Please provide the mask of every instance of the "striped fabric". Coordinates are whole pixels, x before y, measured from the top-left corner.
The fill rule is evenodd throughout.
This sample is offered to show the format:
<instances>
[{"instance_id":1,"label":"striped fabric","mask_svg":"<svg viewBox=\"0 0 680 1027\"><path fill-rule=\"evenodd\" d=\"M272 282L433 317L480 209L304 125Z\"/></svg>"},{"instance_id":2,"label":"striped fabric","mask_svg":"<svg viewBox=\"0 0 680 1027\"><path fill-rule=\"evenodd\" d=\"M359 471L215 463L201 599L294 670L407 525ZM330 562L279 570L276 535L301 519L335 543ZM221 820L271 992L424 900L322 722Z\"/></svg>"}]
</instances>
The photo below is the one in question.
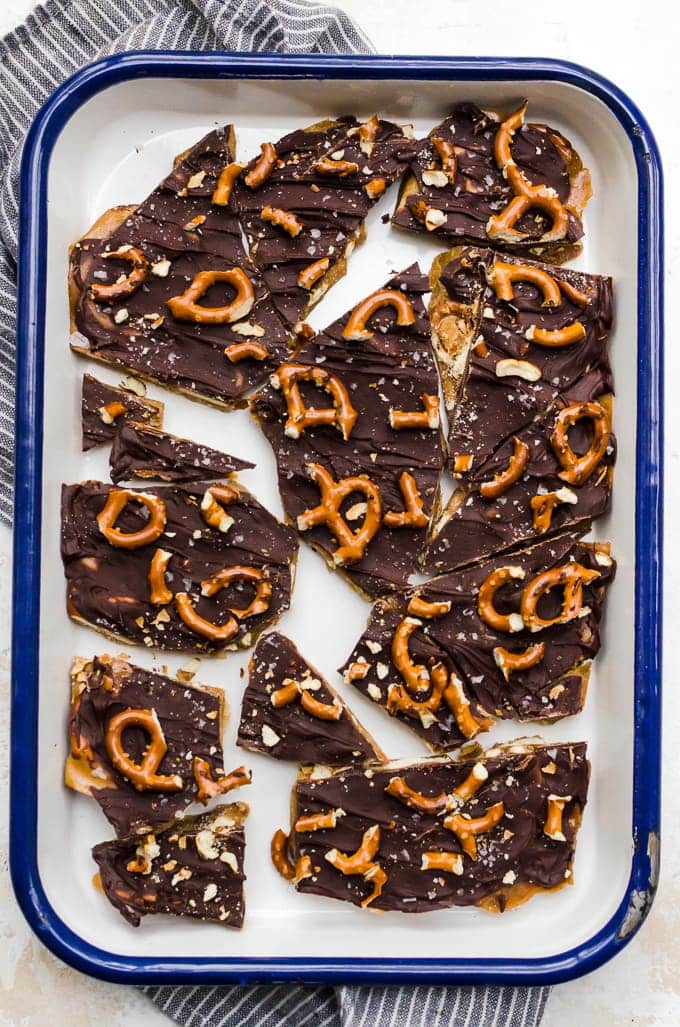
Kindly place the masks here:
<instances>
[{"instance_id":1,"label":"striped fabric","mask_svg":"<svg viewBox=\"0 0 680 1027\"><path fill-rule=\"evenodd\" d=\"M11 523L12 493L13 410L16 310L16 268L18 205L18 175L22 144L27 128L41 104L64 78L94 58L131 49L244 50L287 52L369 52L373 49L363 34L343 12L306 0L50 0L35 9L24 24L0 41L0 520ZM541 1020L549 989L410 987L307 987L283 986L150 987L145 989L154 1004L178 1023L194 1027L445 1027L536 1027Z\"/></svg>"}]
</instances>

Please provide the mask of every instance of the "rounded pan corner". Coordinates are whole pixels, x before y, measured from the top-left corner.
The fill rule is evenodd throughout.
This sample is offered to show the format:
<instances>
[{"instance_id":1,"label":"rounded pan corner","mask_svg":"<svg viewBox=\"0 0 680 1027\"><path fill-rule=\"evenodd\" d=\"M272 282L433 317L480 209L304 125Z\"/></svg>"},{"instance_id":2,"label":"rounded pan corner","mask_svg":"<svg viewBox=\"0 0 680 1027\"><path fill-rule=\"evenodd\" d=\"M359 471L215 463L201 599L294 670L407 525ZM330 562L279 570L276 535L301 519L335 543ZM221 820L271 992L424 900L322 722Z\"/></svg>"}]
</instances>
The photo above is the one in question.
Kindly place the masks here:
<instances>
[{"instance_id":1,"label":"rounded pan corner","mask_svg":"<svg viewBox=\"0 0 680 1027\"><path fill-rule=\"evenodd\" d=\"M541 984L559 983L589 973L613 957L634 937L650 910L655 894L659 856L661 696L663 475L663 175L659 149L647 121L630 98L610 81L578 64L553 59L359 56L149 52L140 51L110 56L83 68L61 84L38 112L26 139L21 168L21 190L17 364L15 518L23 529L15 534L13 586L12 700L10 870L17 900L32 930L55 955L81 972L118 983L253 983L265 981L458 983ZM553 957L534 959L439 960L245 959L222 960L127 957L100 950L74 933L52 908L40 880L37 856L37 722L42 443L43 422L39 395L43 376L44 304L44 241L46 234L46 174L54 142L73 112L99 91L129 78L182 76L202 78L387 78L483 80L557 80L597 96L619 121L630 140L638 171L638 424L636 482L635 730L632 869L621 905L607 923L584 944Z\"/></svg>"}]
</instances>

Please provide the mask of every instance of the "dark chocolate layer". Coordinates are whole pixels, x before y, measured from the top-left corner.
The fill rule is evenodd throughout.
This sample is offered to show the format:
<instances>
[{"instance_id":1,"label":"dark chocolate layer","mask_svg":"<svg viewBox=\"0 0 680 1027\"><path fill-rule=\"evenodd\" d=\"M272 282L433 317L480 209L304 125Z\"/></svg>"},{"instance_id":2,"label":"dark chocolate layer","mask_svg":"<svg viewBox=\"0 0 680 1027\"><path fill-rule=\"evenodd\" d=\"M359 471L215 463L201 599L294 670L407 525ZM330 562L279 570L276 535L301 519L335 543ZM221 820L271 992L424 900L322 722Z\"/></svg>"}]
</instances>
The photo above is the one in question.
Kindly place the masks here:
<instances>
[{"instance_id":1,"label":"dark chocolate layer","mask_svg":"<svg viewBox=\"0 0 680 1027\"><path fill-rule=\"evenodd\" d=\"M84 238L74 246L71 259L72 278L78 294L75 306L75 325L85 339L72 339L77 347L86 341L92 353L108 363L129 368L141 376L211 401L231 405L260 380L288 353L287 334L273 306L268 289L242 246L239 222L232 203L221 207L210 202L222 169L234 160L230 127L212 131L183 156L166 179L105 238ZM211 324L175 319L166 302L184 293L199 272L229 270L233 268L244 270L255 292L254 306L247 314L228 324ZM126 259L106 258L105 254L130 245L142 251L151 268L142 285L132 294L110 303L96 300L89 289L95 284L109 285L132 270ZM225 354L225 348L244 341L255 341L265 347L267 355L263 361L249 357L232 363ZM223 282L212 285L198 301L206 308L230 304L235 294L232 286Z\"/></svg>"},{"instance_id":2,"label":"dark chocolate layer","mask_svg":"<svg viewBox=\"0 0 680 1027\"><path fill-rule=\"evenodd\" d=\"M207 490L194 486L152 487L141 493L163 500L167 520L163 534L151 543L132 550L111 545L98 528L97 518L115 487L98 481L63 486L62 499L62 553L67 581L67 599L70 616L106 633L136 644L165 649L204 652L214 652L251 644L262 629L274 622L289 607L297 545L293 531L278 522L244 487L230 483L240 494L224 508L233 521L226 532L207 525L200 508ZM187 593L199 616L219 626L235 615L238 629L228 640L212 640L194 631L179 617L175 601L153 605L150 600L149 571L153 555L159 547L172 555L164 578L171 594ZM254 582L238 581L211 596L202 595L201 584L227 567L255 567L271 585L271 596L264 612L241 619L232 611L246 608L254 597ZM120 515L115 526L125 533L140 531L147 523L147 510L139 503L130 501ZM138 494L142 490L123 490Z\"/></svg>"},{"instance_id":3,"label":"dark chocolate layer","mask_svg":"<svg viewBox=\"0 0 680 1027\"><path fill-rule=\"evenodd\" d=\"M259 159L253 158L238 181L235 193L254 261L261 270L279 313L292 325L302 317L332 282L344 272L338 265L357 241L366 215L382 193L372 198L369 193L381 179L387 188L405 169L414 151L414 143L400 126L380 119L372 149L359 137L360 122L349 116L291 133L274 143L278 161L269 177L258 188L249 188L244 181ZM294 238L275 225L262 221L261 212L266 205L294 213L304 227ZM328 258L327 278L320 289L320 280L309 290L298 285L298 274L313 262ZM347 175L325 175L316 170L316 163L323 158L357 165L357 170Z\"/></svg>"},{"instance_id":4,"label":"dark chocolate layer","mask_svg":"<svg viewBox=\"0 0 680 1027\"><path fill-rule=\"evenodd\" d=\"M491 725L484 718L516 718L523 721L554 720L576 713L582 708L588 675L587 664L600 649L600 625L604 610L605 590L613 578L615 566L608 552L608 543L582 543L571 533L440 576L401 595L376 602L365 631L343 668L346 680L385 708L391 688L406 683L395 662L392 646L396 629L407 619L416 622L407 644L411 660L426 670L423 690L412 696L426 702L433 693L431 671L438 662L444 664L448 674L455 676L481 731ZM582 604L568 621L534 631L528 630L520 618L512 632L491 627L480 615L478 605L480 589L491 573L501 567L513 567L519 576L500 587L493 598L495 609L502 615L519 614L521 593L539 574L574 563L597 573L596 579L582 586ZM470 735L462 730L460 718L444 696L436 709L408 715L400 710L394 714L437 751L458 747ZM506 682L495 652L499 647L519 654L538 642L546 647L542 658L534 667L511 672ZM565 596L563 587L555 587L542 597L538 608L541 618L550 619L559 616ZM429 602L451 603L444 615L427 617L408 607L414 596ZM351 670L361 663L361 677Z\"/></svg>"},{"instance_id":5,"label":"dark chocolate layer","mask_svg":"<svg viewBox=\"0 0 680 1027\"><path fill-rule=\"evenodd\" d=\"M227 476L237 471L255 466L252 462L246 461L198 443L134 423L122 425L115 437L110 454L111 478L115 483L136 478L142 478L176 482L192 482L212 480Z\"/></svg>"},{"instance_id":6,"label":"dark chocolate layer","mask_svg":"<svg viewBox=\"0 0 680 1027\"><path fill-rule=\"evenodd\" d=\"M245 837L242 824L248 811L247 804L238 803L218 807L211 812L179 820L160 833L101 843L93 847L92 854L97 864L104 893L111 903L132 926L139 926L142 917L151 913L187 916L236 928L242 927L245 909L243 886L245 878L244 867ZM130 870L136 864L146 865L149 872Z\"/></svg>"},{"instance_id":7,"label":"dark chocolate layer","mask_svg":"<svg viewBox=\"0 0 680 1027\"><path fill-rule=\"evenodd\" d=\"M139 397L130 391L120 387L114 387L100 381L89 374L84 374L82 382L81 411L82 445L83 452L112 440L121 426L129 421L152 425L156 428L161 428L163 415L163 403Z\"/></svg>"},{"instance_id":8,"label":"dark chocolate layer","mask_svg":"<svg viewBox=\"0 0 680 1027\"><path fill-rule=\"evenodd\" d=\"M399 290L411 303L416 317L412 325L397 327L392 307L381 308L370 320L371 337L366 341L347 341L341 336L351 314L346 314L302 347L295 357L295 363L321 368L340 379L358 416L347 442L335 425L309 426L295 439L284 431L288 410L282 391L269 384L253 397L252 410L276 454L281 497L286 514L294 524L299 516L319 503L320 491L308 473L309 464L321 464L337 480L363 474L380 489L383 513L404 511L404 500L399 483L403 471L413 475L428 519L436 504L443 457L440 427L393 429L390 424L390 411L423 411L422 394L438 396L438 378L429 336L429 325L422 297L430 286L415 264L388 282L386 288ZM376 596L406 584L425 541L425 528L383 526L369 542L361 560L341 567L350 581L368 596ZM339 543L324 523L304 532L302 537L332 560ZM322 408L332 405L329 393L303 381L299 389L307 407ZM341 508L344 514L367 498L358 492L347 497ZM346 523L355 531L363 523L360 515Z\"/></svg>"},{"instance_id":9,"label":"dark chocolate layer","mask_svg":"<svg viewBox=\"0 0 680 1027\"><path fill-rule=\"evenodd\" d=\"M486 244L489 240L487 226L490 218L501 213L516 195L494 158L494 141L502 120L495 113L487 113L472 103L459 103L444 121L433 129L427 139L419 140L417 151L392 221L399 227L413 231L426 231L426 225L413 212L420 202L440 213L430 230L449 245ZM512 159L532 185L543 185L555 192L562 203L566 204L572 192L575 155L569 143L557 131L542 124L525 124L513 137L511 147ZM542 245L549 249L556 244L545 243L542 238L552 228L550 216L533 207L519 218L514 227L526 237L513 245L498 241L498 247L519 250ZM437 178L437 184L428 184L426 180L433 170L441 170L442 163L431 137L440 138L455 149L456 169L453 179ZM568 210L568 228L558 245L577 243L583 235L582 223L573 208Z\"/></svg>"},{"instance_id":10,"label":"dark chocolate layer","mask_svg":"<svg viewBox=\"0 0 680 1027\"><path fill-rule=\"evenodd\" d=\"M309 764L340 765L382 757L382 753L360 725L337 693L314 667L307 663L290 639L274 631L260 639L250 661L248 685L244 692L237 744L244 748L265 753L275 758ZM304 689L314 701L341 711L338 719L325 719L309 712L301 705L300 698ZM292 681L299 684L301 692L294 701L280 706L273 706L272 694Z\"/></svg>"},{"instance_id":11,"label":"dark chocolate layer","mask_svg":"<svg viewBox=\"0 0 680 1027\"><path fill-rule=\"evenodd\" d=\"M299 778L294 791L293 817L341 809L333 829L291 832L293 858L308 857L312 874L299 879L298 890L360 904L372 893L377 878L343 874L327 858L334 850L348 855L357 851L367 830L379 826L379 846L372 860L387 875L380 894L368 904L370 909L417 913L456 906L480 905L494 912L512 908L541 890L552 890L571 882L576 836L587 797L589 770L585 743L545 745L516 743L490 750L477 759L427 761L345 769L327 778ZM444 825L450 815L477 819L502 803L501 816L493 826L475 836L476 859L464 850L460 837ZM448 804L437 813L413 809L385 790L395 778L401 778L412 791L427 797L442 796ZM547 822L549 796L565 797L558 837L548 837L544 830L557 834ZM449 854L460 872L422 868L429 861L425 853ZM455 792L472 773L483 778L472 798L462 801Z\"/></svg>"},{"instance_id":12,"label":"dark chocolate layer","mask_svg":"<svg viewBox=\"0 0 680 1027\"><path fill-rule=\"evenodd\" d=\"M215 689L186 684L134 665L123 659L101 656L89 661L75 660L72 670L72 696L70 726L71 754L67 762L65 780L68 785L94 797L119 837L149 832L169 822L196 800L198 789L193 766L195 757L208 764L216 779L223 774L222 727L224 701L222 693ZM153 789L138 790L111 760L106 742L111 719L126 710L155 711L167 750L154 772L163 776L177 776L181 781L181 789L165 792ZM141 763L151 740L149 733L139 725L126 727L123 735L125 752L135 764Z\"/></svg>"},{"instance_id":13,"label":"dark chocolate layer","mask_svg":"<svg viewBox=\"0 0 680 1027\"><path fill-rule=\"evenodd\" d=\"M505 440L489 458L467 476L466 487L455 491L430 543L423 564L426 573L439 574L522 543L584 525L605 513L609 507L616 450L616 438L610 431L605 455L583 484L569 483L559 477L563 469L550 442L558 413L571 405L587 402L605 403L605 409L611 400L610 383L599 368L587 373L570 388L558 396L549 413L541 417L509 439ZM515 441L528 447L529 455L524 472L518 481L496 497L486 499L479 486L493 481L495 476L509 468L515 453ZM593 422L585 419L576 422L569 432L569 443L574 452L580 455L588 451L593 441ZM548 528L537 527L531 504L533 497L555 492L561 500L553 510Z\"/></svg>"}]
</instances>

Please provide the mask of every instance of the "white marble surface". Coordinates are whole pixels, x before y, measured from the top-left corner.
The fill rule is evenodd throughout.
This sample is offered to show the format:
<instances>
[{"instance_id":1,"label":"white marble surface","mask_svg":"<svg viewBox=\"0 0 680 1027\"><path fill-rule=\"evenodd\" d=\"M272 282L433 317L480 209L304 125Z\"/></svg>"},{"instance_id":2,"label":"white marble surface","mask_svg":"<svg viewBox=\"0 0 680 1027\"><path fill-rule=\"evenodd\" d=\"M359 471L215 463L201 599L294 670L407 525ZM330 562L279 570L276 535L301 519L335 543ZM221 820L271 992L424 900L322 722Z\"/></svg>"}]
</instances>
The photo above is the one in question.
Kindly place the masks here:
<instances>
[{"instance_id":1,"label":"white marble surface","mask_svg":"<svg viewBox=\"0 0 680 1027\"><path fill-rule=\"evenodd\" d=\"M667 382L680 381L680 355L673 335L680 308L673 288L680 272L678 221L680 195L672 187L680 169L676 90L677 37L664 0L649 0L643 5L624 0L605 0L587 5L547 5L544 0L526 0L520 5L494 0L430 0L424 5L405 0L343 0L338 4L356 18L381 52L477 55L525 55L559 57L585 64L613 80L631 95L650 121L662 151L668 187L667 219L668 303ZM580 1027L673 1027L680 1023L680 805L674 771L680 736L680 696L673 674L672 638L680 611L680 536L676 536L675 514L680 498L680 410L669 398L667 429L666 653L665 748L665 803L661 884L654 908L638 936L618 958L589 977L553 989L543 1027L571 1027L576 1017ZM6 866L6 789L2 788L0 824L0 1027L72 1027L143 1025L150 1027L169 1023L137 991L89 980L59 963L31 936L12 897ZM0 704L8 711L8 626L10 551L9 532L0 530ZM0 35L22 19L32 5L24 0L5 0L0 7ZM8 716L0 722L1 774L5 782Z\"/></svg>"}]
</instances>

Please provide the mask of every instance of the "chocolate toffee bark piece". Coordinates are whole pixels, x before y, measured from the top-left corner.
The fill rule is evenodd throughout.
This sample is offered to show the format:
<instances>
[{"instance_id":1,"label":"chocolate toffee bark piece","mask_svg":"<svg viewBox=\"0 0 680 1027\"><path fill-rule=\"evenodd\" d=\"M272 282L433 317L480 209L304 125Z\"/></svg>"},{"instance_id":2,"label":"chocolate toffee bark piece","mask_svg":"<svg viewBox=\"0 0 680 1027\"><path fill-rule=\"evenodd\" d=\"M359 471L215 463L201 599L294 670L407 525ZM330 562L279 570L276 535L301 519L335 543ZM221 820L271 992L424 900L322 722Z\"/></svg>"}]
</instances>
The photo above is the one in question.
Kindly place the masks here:
<instances>
[{"instance_id":1,"label":"chocolate toffee bark piece","mask_svg":"<svg viewBox=\"0 0 680 1027\"><path fill-rule=\"evenodd\" d=\"M248 685L244 693L237 743L241 747L270 755L274 758L308 764L341 765L369 759L384 759L384 754L366 731L358 722L336 691L315 668L306 662L291 640L274 631L260 639L250 660Z\"/></svg>"},{"instance_id":2,"label":"chocolate toffee bark piece","mask_svg":"<svg viewBox=\"0 0 680 1027\"><path fill-rule=\"evenodd\" d=\"M587 798L589 770L585 743L546 745L523 741L495 747L481 756L456 760L437 758L411 763L406 761L347 768L325 777L300 776L293 791L290 863L297 890L344 900L374 910L420 913L455 906L480 906L491 912L502 912L517 906L541 891L554 891L573 882L573 865L577 833Z\"/></svg>"},{"instance_id":3,"label":"chocolate toffee bark piece","mask_svg":"<svg viewBox=\"0 0 680 1027\"><path fill-rule=\"evenodd\" d=\"M121 426L130 420L158 428L162 427L164 404L159 401L145 398L143 382L135 383L141 394L123 386L114 387L100 381L89 374L84 374L82 382L81 409L82 447L84 452L94 447L111 441Z\"/></svg>"},{"instance_id":4,"label":"chocolate toffee bark piece","mask_svg":"<svg viewBox=\"0 0 680 1027\"><path fill-rule=\"evenodd\" d=\"M200 400L222 406L232 406L287 355L287 334L274 308L267 287L243 248L239 221L231 194L235 171L233 129L229 126L211 132L177 160L172 171L140 206L120 207L106 213L72 249L70 283L73 349Z\"/></svg>"},{"instance_id":5,"label":"chocolate toffee bark piece","mask_svg":"<svg viewBox=\"0 0 680 1027\"><path fill-rule=\"evenodd\" d=\"M406 584L424 544L427 523L438 502L438 485L443 456L439 417L438 378L430 343L428 318L421 298L430 285L414 264L302 347L293 360L281 366L251 402L251 408L276 454L282 503L289 519L332 568L340 568L353 585L370 598Z\"/></svg>"},{"instance_id":6,"label":"chocolate toffee bark piece","mask_svg":"<svg viewBox=\"0 0 680 1027\"><path fill-rule=\"evenodd\" d=\"M94 481L63 486L61 549L67 581L67 606L70 617L116 639L160 649L213 653L252 645L259 633L274 622L289 607L297 545L293 531L278 522L242 485L232 481L203 486L152 487L142 492Z\"/></svg>"},{"instance_id":7,"label":"chocolate toffee bark piece","mask_svg":"<svg viewBox=\"0 0 680 1027\"><path fill-rule=\"evenodd\" d=\"M211 480L231 475L240 470L255 467L253 463L224 453L204 445L135 423L129 423L122 426L115 436L110 454L111 478L116 483L134 478L151 479L174 482L193 482Z\"/></svg>"},{"instance_id":8,"label":"chocolate toffee bark piece","mask_svg":"<svg viewBox=\"0 0 680 1027\"><path fill-rule=\"evenodd\" d=\"M616 451L615 437L611 429L612 400L608 378L599 369L587 373L556 400L548 413L502 443L491 457L469 474L465 488L457 488L437 525L423 563L426 573L438 574L525 542L580 526L586 529L590 522L607 511L610 500Z\"/></svg>"},{"instance_id":9,"label":"chocolate toffee bark piece","mask_svg":"<svg viewBox=\"0 0 680 1027\"><path fill-rule=\"evenodd\" d=\"M431 579L428 583L375 604L365 631L343 668L345 679L415 731L435 750L449 750L492 726L495 717L551 721L579 712L585 699L590 663L600 648L600 629L606 590L615 573L608 543L584 543L571 533Z\"/></svg>"},{"instance_id":10,"label":"chocolate toffee bark piece","mask_svg":"<svg viewBox=\"0 0 680 1027\"><path fill-rule=\"evenodd\" d=\"M478 469L502 443L543 413L588 370L601 371L606 387L612 392L607 340L612 323L612 285L610 279L473 248L463 248L443 255L434 262L431 276L433 291L430 309L435 349L440 366L449 418L449 447L454 473L465 474Z\"/></svg>"},{"instance_id":11,"label":"chocolate toffee bark piece","mask_svg":"<svg viewBox=\"0 0 680 1027\"><path fill-rule=\"evenodd\" d=\"M537 255L547 254L560 262L580 251L583 232L581 217L591 193L590 175L570 143L558 131L544 124L525 123L526 102L513 112L501 115L483 110L471 103L462 103L420 143L401 192L393 223L404 229L431 233L449 244L490 244L497 248Z\"/></svg>"},{"instance_id":12,"label":"chocolate toffee bark piece","mask_svg":"<svg viewBox=\"0 0 680 1027\"><path fill-rule=\"evenodd\" d=\"M92 850L103 892L112 904L132 926L139 926L142 916L153 913L187 916L236 928L242 927L245 909L243 886L245 878L244 867L245 837L243 826L249 807L241 802L222 806L201 815L182 818L160 832L97 844Z\"/></svg>"},{"instance_id":13,"label":"chocolate toffee bark piece","mask_svg":"<svg viewBox=\"0 0 680 1027\"><path fill-rule=\"evenodd\" d=\"M274 143L266 142L236 183L235 194L254 260L261 270L278 310L286 322L293 325L308 312L334 282L345 274L347 260L357 242L363 238L363 223L371 207L404 170L415 149L409 125L402 127L374 116L360 124L353 116L326 121L291 133Z\"/></svg>"},{"instance_id":14,"label":"chocolate toffee bark piece","mask_svg":"<svg viewBox=\"0 0 680 1027\"><path fill-rule=\"evenodd\" d=\"M224 695L220 689L186 684L131 664L126 658L103 655L90 660L74 659L71 670L70 752L65 767L65 785L96 800L119 837L149 832L169 823L193 802L204 802L250 782L250 773L243 766L225 775L222 744L225 709Z\"/></svg>"}]
</instances>

